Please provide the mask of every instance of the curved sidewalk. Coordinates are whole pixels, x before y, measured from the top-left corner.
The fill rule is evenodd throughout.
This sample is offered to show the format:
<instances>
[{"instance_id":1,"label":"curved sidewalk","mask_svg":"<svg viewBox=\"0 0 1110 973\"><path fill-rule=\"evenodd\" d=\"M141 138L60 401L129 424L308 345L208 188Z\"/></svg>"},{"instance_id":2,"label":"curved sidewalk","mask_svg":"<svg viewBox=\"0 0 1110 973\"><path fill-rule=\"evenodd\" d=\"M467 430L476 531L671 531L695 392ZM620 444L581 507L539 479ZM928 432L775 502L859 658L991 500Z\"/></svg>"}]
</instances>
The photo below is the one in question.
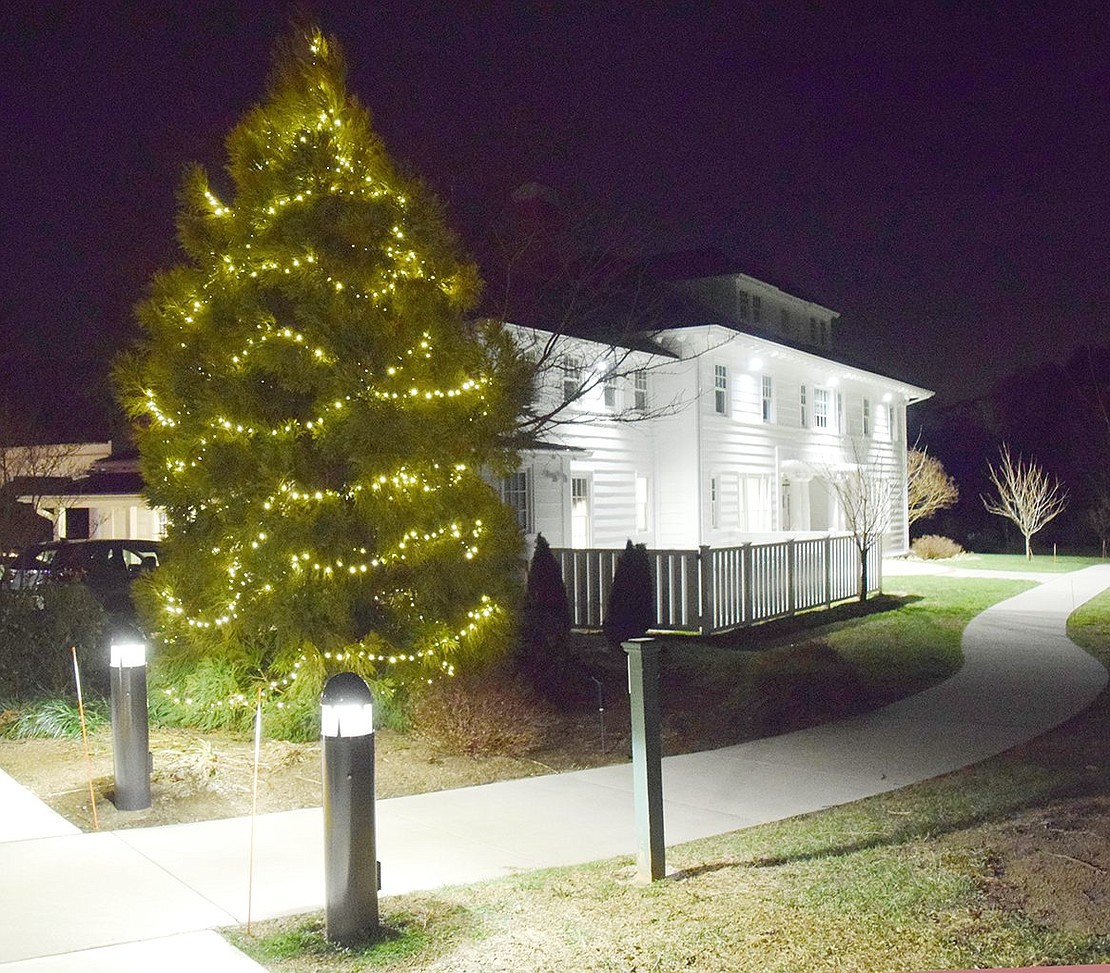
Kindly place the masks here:
<instances>
[{"instance_id":1,"label":"curved sidewalk","mask_svg":"<svg viewBox=\"0 0 1110 973\"><path fill-rule=\"evenodd\" d=\"M664 759L665 832L670 845L867 797L965 766L1032 738L1086 708L1107 683L1107 670L1065 637L1066 619L1073 609L1110 586L1110 564L1064 575L990 608L970 623L963 636L964 664L952 678L924 692L861 717L719 750ZM204 930L246 920L249 820L235 819L104 834L66 835L0 843L0 910L5 928L0 945L0 972L109 969L122 950L152 950L182 960L190 941L199 949L222 949ZM572 773L531 778L377 802L378 849L384 895L635 853L629 764ZM259 817L256 834L253 918L315 910L323 905L322 816L319 808ZM258 969L237 953L218 964L221 969Z\"/></svg>"}]
</instances>

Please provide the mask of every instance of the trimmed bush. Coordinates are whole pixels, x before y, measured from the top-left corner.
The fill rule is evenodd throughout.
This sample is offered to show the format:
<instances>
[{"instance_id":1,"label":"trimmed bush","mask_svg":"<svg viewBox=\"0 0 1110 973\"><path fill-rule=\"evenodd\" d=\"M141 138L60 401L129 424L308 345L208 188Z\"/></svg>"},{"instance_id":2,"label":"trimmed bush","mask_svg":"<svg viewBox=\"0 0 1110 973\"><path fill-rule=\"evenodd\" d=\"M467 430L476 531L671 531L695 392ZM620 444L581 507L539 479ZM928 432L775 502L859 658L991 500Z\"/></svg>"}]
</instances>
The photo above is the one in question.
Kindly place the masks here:
<instances>
[{"instance_id":1,"label":"trimmed bush","mask_svg":"<svg viewBox=\"0 0 1110 973\"><path fill-rule=\"evenodd\" d=\"M523 674L541 694L549 698L562 698L570 659L569 642L571 619L567 595L560 568L545 538L540 533L537 537L535 550L529 569L520 619L518 661Z\"/></svg>"},{"instance_id":2,"label":"trimmed bush","mask_svg":"<svg viewBox=\"0 0 1110 973\"><path fill-rule=\"evenodd\" d=\"M963 553L963 548L956 542L949 538L937 535L925 535L914 540L911 545L912 552L919 557L926 560L950 558Z\"/></svg>"},{"instance_id":3,"label":"trimmed bush","mask_svg":"<svg viewBox=\"0 0 1110 973\"><path fill-rule=\"evenodd\" d=\"M105 634L105 613L87 587L77 582L43 583L28 590L0 590L0 696L21 699L42 695L77 695L70 648L76 646L84 690L106 694L108 687L108 649Z\"/></svg>"},{"instance_id":4,"label":"trimmed bush","mask_svg":"<svg viewBox=\"0 0 1110 973\"><path fill-rule=\"evenodd\" d=\"M495 670L477 675L465 675L432 685L414 702L413 719L416 731L449 753L471 755L493 755L516 757L535 751L542 745L549 712L520 681Z\"/></svg>"},{"instance_id":5,"label":"trimmed bush","mask_svg":"<svg viewBox=\"0 0 1110 973\"><path fill-rule=\"evenodd\" d=\"M619 649L622 642L634 638L642 637L656 623L654 591L650 563L645 544L634 545L630 539L618 560L608 601L603 628L604 634L611 647Z\"/></svg>"}]
</instances>

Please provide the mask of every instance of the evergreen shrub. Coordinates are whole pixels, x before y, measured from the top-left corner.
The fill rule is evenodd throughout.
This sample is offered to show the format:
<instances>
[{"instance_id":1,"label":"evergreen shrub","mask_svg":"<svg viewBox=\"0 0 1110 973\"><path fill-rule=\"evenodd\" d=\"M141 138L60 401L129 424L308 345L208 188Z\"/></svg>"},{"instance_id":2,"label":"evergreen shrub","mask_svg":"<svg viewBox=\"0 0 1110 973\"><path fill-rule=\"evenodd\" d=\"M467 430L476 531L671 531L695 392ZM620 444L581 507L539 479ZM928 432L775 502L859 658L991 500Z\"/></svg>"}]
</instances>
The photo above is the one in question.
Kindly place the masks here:
<instances>
[{"instance_id":1,"label":"evergreen shrub","mask_svg":"<svg viewBox=\"0 0 1110 973\"><path fill-rule=\"evenodd\" d=\"M108 688L108 651L105 639L105 613L87 587L77 582L51 582L24 590L0 590L0 697L24 699L40 695L77 695L70 647L76 647L84 690L94 693L106 693Z\"/></svg>"},{"instance_id":2,"label":"evergreen shrub","mask_svg":"<svg viewBox=\"0 0 1110 973\"><path fill-rule=\"evenodd\" d=\"M611 647L619 649L623 641L644 636L656 622L654 588L646 546L642 544L634 545L630 539L618 560L607 605L603 629L604 634Z\"/></svg>"},{"instance_id":3,"label":"evergreen shrub","mask_svg":"<svg viewBox=\"0 0 1110 973\"><path fill-rule=\"evenodd\" d=\"M539 692L549 698L562 697L570 659L569 643L571 624L571 617L565 586L558 563L546 539L540 534L537 539L527 578L527 583L520 616L518 659L522 672Z\"/></svg>"}]
</instances>

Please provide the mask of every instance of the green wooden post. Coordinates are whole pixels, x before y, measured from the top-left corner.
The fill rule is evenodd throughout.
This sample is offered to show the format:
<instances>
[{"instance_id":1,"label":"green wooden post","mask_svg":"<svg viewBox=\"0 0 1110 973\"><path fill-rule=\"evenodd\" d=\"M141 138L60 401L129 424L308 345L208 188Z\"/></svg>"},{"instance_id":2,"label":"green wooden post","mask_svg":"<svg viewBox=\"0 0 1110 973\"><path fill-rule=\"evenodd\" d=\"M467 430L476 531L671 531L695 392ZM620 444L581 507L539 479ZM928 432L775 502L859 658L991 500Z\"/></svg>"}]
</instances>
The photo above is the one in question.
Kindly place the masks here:
<instances>
[{"instance_id":1,"label":"green wooden post","mask_svg":"<svg viewBox=\"0 0 1110 973\"><path fill-rule=\"evenodd\" d=\"M628 657L628 663L633 761L633 784L637 839L637 878L647 884L663 878L665 874L665 856L661 756L661 716L659 694L659 648L651 638L623 641L622 646Z\"/></svg>"}]
</instances>

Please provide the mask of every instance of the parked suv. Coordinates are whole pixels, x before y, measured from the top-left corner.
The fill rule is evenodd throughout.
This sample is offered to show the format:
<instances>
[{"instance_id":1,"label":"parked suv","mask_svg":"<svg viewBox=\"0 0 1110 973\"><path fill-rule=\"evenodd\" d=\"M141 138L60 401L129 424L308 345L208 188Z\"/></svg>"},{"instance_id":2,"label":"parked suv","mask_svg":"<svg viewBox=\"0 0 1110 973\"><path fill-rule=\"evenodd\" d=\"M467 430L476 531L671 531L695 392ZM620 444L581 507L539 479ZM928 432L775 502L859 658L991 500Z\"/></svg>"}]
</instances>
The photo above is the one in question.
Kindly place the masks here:
<instances>
[{"instance_id":1,"label":"parked suv","mask_svg":"<svg viewBox=\"0 0 1110 973\"><path fill-rule=\"evenodd\" d=\"M132 616L134 612L130 589L132 580L158 566L159 546L154 540L75 540L38 544L23 551L8 565L4 575L4 585L16 589L29 588L48 580L77 580L85 583L109 615Z\"/></svg>"}]
</instances>

